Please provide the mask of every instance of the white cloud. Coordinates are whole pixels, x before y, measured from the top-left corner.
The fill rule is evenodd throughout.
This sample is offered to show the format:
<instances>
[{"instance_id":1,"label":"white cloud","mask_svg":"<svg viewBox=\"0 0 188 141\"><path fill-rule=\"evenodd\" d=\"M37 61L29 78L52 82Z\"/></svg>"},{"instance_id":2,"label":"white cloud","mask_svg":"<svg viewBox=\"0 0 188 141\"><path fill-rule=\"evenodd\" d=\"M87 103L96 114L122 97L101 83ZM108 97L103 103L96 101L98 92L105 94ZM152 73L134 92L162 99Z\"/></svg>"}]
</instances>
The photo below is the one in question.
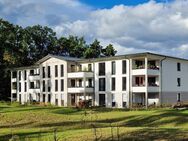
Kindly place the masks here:
<instances>
[{"instance_id":1,"label":"white cloud","mask_svg":"<svg viewBox=\"0 0 188 141\"><path fill-rule=\"evenodd\" d=\"M99 39L104 46L111 42L118 51L118 54L130 53L148 51L170 55L173 55L183 57L188 57L188 0L176 0L166 4L153 1L134 6L117 5L109 9L94 9L76 0L36 0L21 0L17 3L12 4L12 0L0 0L0 16L16 21L16 23L26 26L36 24L49 25L57 32L58 36L64 36L73 35L84 36L89 43L96 38Z\"/></svg>"},{"instance_id":2,"label":"white cloud","mask_svg":"<svg viewBox=\"0 0 188 141\"><path fill-rule=\"evenodd\" d=\"M134 6L117 5L110 9L102 9L91 11L89 16L84 20L79 20L72 22L68 25L63 23L60 26L66 29L62 32L65 34L83 35L90 38L89 40L96 38L100 39L102 43L113 43L116 48L120 53L118 54L127 53L125 52L131 53L135 52L148 51L165 54L172 55L181 55L181 57L188 57L188 54L183 53L184 45L188 43L188 0L177 0L168 4L160 3L156 3L155 1L151 1L147 3ZM174 50L178 51L180 53L176 54Z\"/></svg>"},{"instance_id":3,"label":"white cloud","mask_svg":"<svg viewBox=\"0 0 188 141\"><path fill-rule=\"evenodd\" d=\"M21 25L25 27L26 26L40 24L42 25L55 26L62 24L60 23L73 22L77 20L83 20L88 16L87 13L91 12L91 7L87 6L86 5L81 3L77 0L0 0L0 17L4 18L4 19L17 24Z\"/></svg>"}]
</instances>

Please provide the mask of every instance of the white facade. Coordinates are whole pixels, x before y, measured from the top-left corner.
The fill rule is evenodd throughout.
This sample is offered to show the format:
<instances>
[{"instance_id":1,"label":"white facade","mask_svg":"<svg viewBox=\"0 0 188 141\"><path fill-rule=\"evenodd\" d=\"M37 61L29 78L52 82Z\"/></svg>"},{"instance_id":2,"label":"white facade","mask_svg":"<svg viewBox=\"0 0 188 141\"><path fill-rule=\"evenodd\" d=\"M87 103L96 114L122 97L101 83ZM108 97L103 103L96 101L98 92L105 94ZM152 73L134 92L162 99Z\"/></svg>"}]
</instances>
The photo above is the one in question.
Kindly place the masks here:
<instances>
[{"instance_id":1,"label":"white facade","mask_svg":"<svg viewBox=\"0 0 188 141\"><path fill-rule=\"evenodd\" d=\"M120 56L90 59L91 60L50 55L47 56L38 61L35 66L18 68L12 70L12 79L11 77L12 85L11 91L12 100L16 100L23 104L23 103L35 101L38 102L50 103L54 105L63 106L77 106L84 100L91 101L91 105L96 106L116 107L119 108L137 106L143 106L167 104L173 104L179 101L188 101L188 60L156 54L148 53L141 53L137 54L125 55Z\"/></svg>"}]
</instances>

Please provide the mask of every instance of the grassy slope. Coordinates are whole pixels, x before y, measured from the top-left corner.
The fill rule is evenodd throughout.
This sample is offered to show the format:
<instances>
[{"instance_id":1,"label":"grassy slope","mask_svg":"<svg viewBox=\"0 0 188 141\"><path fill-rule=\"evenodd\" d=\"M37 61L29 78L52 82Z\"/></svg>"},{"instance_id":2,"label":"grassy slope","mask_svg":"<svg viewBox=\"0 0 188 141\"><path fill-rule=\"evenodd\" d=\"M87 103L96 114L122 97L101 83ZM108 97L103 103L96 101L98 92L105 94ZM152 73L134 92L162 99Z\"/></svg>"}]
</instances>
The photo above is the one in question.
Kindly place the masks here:
<instances>
[{"instance_id":1,"label":"grassy slope","mask_svg":"<svg viewBox=\"0 0 188 141\"><path fill-rule=\"evenodd\" d=\"M12 137L19 138L19 140L42 140L49 141L53 140L54 136L55 129L57 129L57 138L60 140L74 140L78 141L87 140L95 140L94 132L95 126L96 128L97 138L104 140L117 139L119 134L121 139L125 140L133 140L131 139L144 140L162 139L171 140L188 139L188 111L178 111L170 109L164 109L136 111L129 111L106 109L101 109L85 110L87 111L69 108L48 107L30 106L25 107L23 106L11 106L5 103L0 103L0 140L6 140ZM113 137L111 136L113 131Z\"/></svg>"}]
</instances>

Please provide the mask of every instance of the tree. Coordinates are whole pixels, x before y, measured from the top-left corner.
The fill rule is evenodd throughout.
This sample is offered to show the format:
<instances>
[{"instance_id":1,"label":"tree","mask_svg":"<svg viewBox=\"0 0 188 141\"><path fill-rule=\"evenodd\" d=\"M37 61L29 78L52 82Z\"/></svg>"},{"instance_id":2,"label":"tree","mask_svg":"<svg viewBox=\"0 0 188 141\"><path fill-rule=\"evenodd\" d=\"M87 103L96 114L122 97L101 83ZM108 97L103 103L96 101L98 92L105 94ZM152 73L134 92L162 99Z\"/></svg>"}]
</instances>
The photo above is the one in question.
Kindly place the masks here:
<instances>
[{"instance_id":1,"label":"tree","mask_svg":"<svg viewBox=\"0 0 188 141\"><path fill-rule=\"evenodd\" d=\"M20 26L12 24L7 21L0 19L0 77L1 75L0 84L0 100L9 97L10 91L10 69L16 67L26 66L33 65L37 61L48 54L60 55L67 56L82 58L97 58L102 56L114 56L117 52L110 43L106 48L103 49L103 46L100 45L100 43L96 38L89 46L85 41L83 37L71 36L67 37L63 37L63 36L58 39L55 32L50 28L46 26L34 25L36 26L31 26L24 28Z\"/></svg>"},{"instance_id":2,"label":"tree","mask_svg":"<svg viewBox=\"0 0 188 141\"><path fill-rule=\"evenodd\" d=\"M102 46L101 46L99 41L96 39L95 39L93 43L91 43L84 53L84 57L87 58L97 58L101 56L102 54Z\"/></svg>"},{"instance_id":3,"label":"tree","mask_svg":"<svg viewBox=\"0 0 188 141\"><path fill-rule=\"evenodd\" d=\"M69 36L68 38L62 37L58 40L59 46L59 50L57 54L69 56L73 57L77 57L79 58L84 56L84 53L86 49L86 43L83 37L80 38L76 36Z\"/></svg>"},{"instance_id":4,"label":"tree","mask_svg":"<svg viewBox=\"0 0 188 141\"><path fill-rule=\"evenodd\" d=\"M106 46L106 48L102 50L102 52L104 55L105 56L115 56L115 55L117 52L114 48L112 44L108 44L110 45Z\"/></svg>"},{"instance_id":5,"label":"tree","mask_svg":"<svg viewBox=\"0 0 188 141\"><path fill-rule=\"evenodd\" d=\"M45 26L36 25L36 26L29 27L25 28L25 30L27 37L26 42L27 40L28 48L28 59L31 64L35 62L48 54L55 54L56 52L55 46L56 48L57 46L57 39L56 34L52 29Z\"/></svg>"},{"instance_id":6,"label":"tree","mask_svg":"<svg viewBox=\"0 0 188 141\"><path fill-rule=\"evenodd\" d=\"M7 99L10 95L10 72L7 68L15 67L23 65L22 63L24 59L25 53L25 49L26 45L24 41L24 33L23 29L19 26L16 26L8 22L1 19L0 20L0 77L1 75L0 84L1 88L0 89L0 99Z\"/></svg>"}]
</instances>

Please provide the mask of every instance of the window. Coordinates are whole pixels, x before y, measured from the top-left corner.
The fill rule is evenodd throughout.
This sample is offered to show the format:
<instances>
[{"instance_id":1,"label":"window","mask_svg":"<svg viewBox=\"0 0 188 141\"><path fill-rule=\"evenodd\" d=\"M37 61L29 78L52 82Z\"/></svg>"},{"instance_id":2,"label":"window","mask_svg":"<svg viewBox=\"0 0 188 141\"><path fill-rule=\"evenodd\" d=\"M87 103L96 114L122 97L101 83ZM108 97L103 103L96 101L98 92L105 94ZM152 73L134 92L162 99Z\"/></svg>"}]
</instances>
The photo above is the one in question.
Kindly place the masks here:
<instances>
[{"instance_id":1,"label":"window","mask_svg":"<svg viewBox=\"0 0 188 141\"><path fill-rule=\"evenodd\" d=\"M61 77L65 76L64 75L64 65L61 65Z\"/></svg>"},{"instance_id":2,"label":"window","mask_svg":"<svg viewBox=\"0 0 188 141\"><path fill-rule=\"evenodd\" d=\"M71 65L71 72L75 72L76 70L75 65Z\"/></svg>"},{"instance_id":3,"label":"window","mask_svg":"<svg viewBox=\"0 0 188 141\"><path fill-rule=\"evenodd\" d=\"M126 108L127 106L127 102L124 102L123 100L123 107Z\"/></svg>"},{"instance_id":4,"label":"window","mask_svg":"<svg viewBox=\"0 0 188 141\"><path fill-rule=\"evenodd\" d=\"M111 81L111 90L114 91L115 89L115 84L116 86L115 79L116 78L112 78Z\"/></svg>"},{"instance_id":5,"label":"window","mask_svg":"<svg viewBox=\"0 0 188 141\"><path fill-rule=\"evenodd\" d=\"M181 100L181 94L179 92L177 95L177 101L180 102Z\"/></svg>"},{"instance_id":6,"label":"window","mask_svg":"<svg viewBox=\"0 0 188 141\"><path fill-rule=\"evenodd\" d=\"M48 77L49 79L51 75L50 66L48 66Z\"/></svg>"},{"instance_id":7,"label":"window","mask_svg":"<svg viewBox=\"0 0 188 141\"><path fill-rule=\"evenodd\" d=\"M19 92L21 92L21 83L19 81Z\"/></svg>"},{"instance_id":8,"label":"window","mask_svg":"<svg viewBox=\"0 0 188 141\"><path fill-rule=\"evenodd\" d=\"M115 94L112 94L112 107L115 107L116 105L115 98Z\"/></svg>"},{"instance_id":9,"label":"window","mask_svg":"<svg viewBox=\"0 0 188 141\"><path fill-rule=\"evenodd\" d=\"M55 65L55 77L58 77L58 67L59 66Z\"/></svg>"},{"instance_id":10,"label":"window","mask_svg":"<svg viewBox=\"0 0 188 141\"><path fill-rule=\"evenodd\" d=\"M181 85L181 78L177 78L177 86L180 87Z\"/></svg>"},{"instance_id":11,"label":"window","mask_svg":"<svg viewBox=\"0 0 188 141\"><path fill-rule=\"evenodd\" d=\"M82 79L79 79L79 87L82 87Z\"/></svg>"},{"instance_id":12,"label":"window","mask_svg":"<svg viewBox=\"0 0 188 141\"><path fill-rule=\"evenodd\" d=\"M73 79L71 79L71 87L76 87L75 82L75 80Z\"/></svg>"},{"instance_id":13,"label":"window","mask_svg":"<svg viewBox=\"0 0 188 141\"><path fill-rule=\"evenodd\" d=\"M14 82L12 84L12 89L17 89L17 84L18 83Z\"/></svg>"},{"instance_id":14,"label":"window","mask_svg":"<svg viewBox=\"0 0 188 141\"><path fill-rule=\"evenodd\" d=\"M43 102L45 102L45 97L46 97L44 93L43 95Z\"/></svg>"},{"instance_id":15,"label":"window","mask_svg":"<svg viewBox=\"0 0 188 141\"><path fill-rule=\"evenodd\" d=\"M43 92L45 92L45 80L43 80Z\"/></svg>"},{"instance_id":16,"label":"window","mask_svg":"<svg viewBox=\"0 0 188 141\"><path fill-rule=\"evenodd\" d=\"M34 75L34 70L30 70L30 74L31 76Z\"/></svg>"},{"instance_id":17,"label":"window","mask_svg":"<svg viewBox=\"0 0 188 141\"><path fill-rule=\"evenodd\" d=\"M148 77L148 85L151 86L157 86L156 79L156 77Z\"/></svg>"},{"instance_id":18,"label":"window","mask_svg":"<svg viewBox=\"0 0 188 141\"><path fill-rule=\"evenodd\" d=\"M26 93L27 89L27 82L25 82L24 92L25 91Z\"/></svg>"},{"instance_id":19,"label":"window","mask_svg":"<svg viewBox=\"0 0 188 141\"><path fill-rule=\"evenodd\" d=\"M125 109L127 107L127 103L126 100L127 102L127 97L126 93L123 93L122 96L122 104Z\"/></svg>"},{"instance_id":20,"label":"window","mask_svg":"<svg viewBox=\"0 0 188 141\"><path fill-rule=\"evenodd\" d=\"M177 63L177 71L181 71L181 64L179 63Z\"/></svg>"},{"instance_id":21,"label":"window","mask_svg":"<svg viewBox=\"0 0 188 141\"><path fill-rule=\"evenodd\" d=\"M92 71L92 67L91 64L88 64L88 71Z\"/></svg>"},{"instance_id":22,"label":"window","mask_svg":"<svg viewBox=\"0 0 188 141\"><path fill-rule=\"evenodd\" d=\"M48 101L50 104L51 100L51 96L52 95L48 94Z\"/></svg>"},{"instance_id":23,"label":"window","mask_svg":"<svg viewBox=\"0 0 188 141\"><path fill-rule=\"evenodd\" d=\"M34 89L34 82L30 82L30 89Z\"/></svg>"},{"instance_id":24,"label":"window","mask_svg":"<svg viewBox=\"0 0 188 141\"><path fill-rule=\"evenodd\" d=\"M55 80L55 91L58 91L58 80Z\"/></svg>"},{"instance_id":25,"label":"window","mask_svg":"<svg viewBox=\"0 0 188 141\"><path fill-rule=\"evenodd\" d=\"M25 69L24 74L24 80L28 79L27 78L27 73Z\"/></svg>"},{"instance_id":26,"label":"window","mask_svg":"<svg viewBox=\"0 0 188 141\"><path fill-rule=\"evenodd\" d=\"M43 67L42 70L43 78L45 78L45 67Z\"/></svg>"},{"instance_id":27,"label":"window","mask_svg":"<svg viewBox=\"0 0 188 141\"><path fill-rule=\"evenodd\" d=\"M123 60L122 63L122 74L126 74L126 60Z\"/></svg>"},{"instance_id":28,"label":"window","mask_svg":"<svg viewBox=\"0 0 188 141\"><path fill-rule=\"evenodd\" d=\"M92 87L92 79L88 79L88 87Z\"/></svg>"},{"instance_id":29,"label":"window","mask_svg":"<svg viewBox=\"0 0 188 141\"><path fill-rule=\"evenodd\" d=\"M99 63L99 76L105 75L105 63Z\"/></svg>"},{"instance_id":30,"label":"window","mask_svg":"<svg viewBox=\"0 0 188 141\"><path fill-rule=\"evenodd\" d=\"M99 91L105 91L105 78L99 78Z\"/></svg>"},{"instance_id":31,"label":"window","mask_svg":"<svg viewBox=\"0 0 188 141\"><path fill-rule=\"evenodd\" d=\"M50 80L47 81L48 85L48 92L52 91L51 90L51 87Z\"/></svg>"},{"instance_id":32,"label":"window","mask_svg":"<svg viewBox=\"0 0 188 141\"><path fill-rule=\"evenodd\" d=\"M115 75L116 71L115 73L116 65L114 60L112 63L111 61L111 71L112 75Z\"/></svg>"},{"instance_id":33,"label":"window","mask_svg":"<svg viewBox=\"0 0 188 141\"><path fill-rule=\"evenodd\" d=\"M17 98L17 94L16 93L12 93L12 98Z\"/></svg>"},{"instance_id":34,"label":"window","mask_svg":"<svg viewBox=\"0 0 188 141\"><path fill-rule=\"evenodd\" d=\"M122 77L122 90L124 90L125 92L126 88L126 77Z\"/></svg>"},{"instance_id":35,"label":"window","mask_svg":"<svg viewBox=\"0 0 188 141\"><path fill-rule=\"evenodd\" d=\"M12 78L17 78L17 72L15 71L13 72L12 73Z\"/></svg>"},{"instance_id":36,"label":"window","mask_svg":"<svg viewBox=\"0 0 188 141\"><path fill-rule=\"evenodd\" d=\"M38 88L39 90L40 86L40 80L36 80L36 88Z\"/></svg>"},{"instance_id":37,"label":"window","mask_svg":"<svg viewBox=\"0 0 188 141\"><path fill-rule=\"evenodd\" d=\"M61 91L64 91L64 81L65 80L61 79Z\"/></svg>"},{"instance_id":38,"label":"window","mask_svg":"<svg viewBox=\"0 0 188 141\"><path fill-rule=\"evenodd\" d=\"M78 71L82 71L82 65L78 65ZM84 69L84 71L85 71L85 70Z\"/></svg>"},{"instance_id":39,"label":"window","mask_svg":"<svg viewBox=\"0 0 188 141\"><path fill-rule=\"evenodd\" d=\"M21 80L21 71L19 71L19 80Z\"/></svg>"}]
</instances>

